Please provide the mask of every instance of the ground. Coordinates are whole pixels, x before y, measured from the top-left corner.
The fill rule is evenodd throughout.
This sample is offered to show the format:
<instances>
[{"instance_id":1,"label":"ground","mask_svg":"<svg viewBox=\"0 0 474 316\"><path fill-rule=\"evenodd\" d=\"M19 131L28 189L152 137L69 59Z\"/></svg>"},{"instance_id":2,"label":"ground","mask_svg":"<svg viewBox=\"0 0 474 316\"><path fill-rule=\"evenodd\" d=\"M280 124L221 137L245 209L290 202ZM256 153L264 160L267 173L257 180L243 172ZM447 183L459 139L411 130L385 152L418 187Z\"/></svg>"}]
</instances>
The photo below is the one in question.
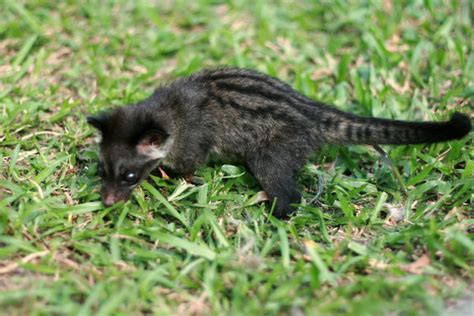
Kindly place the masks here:
<instances>
[{"instance_id":1,"label":"ground","mask_svg":"<svg viewBox=\"0 0 474 316\"><path fill-rule=\"evenodd\" d=\"M246 1L26 1L4 0L0 18L0 314L17 315L35 314L112 315L164 314L195 315L261 314L270 315L382 315L436 315L460 307L456 297L472 297L474 209L474 144L471 138L428 146L385 146L395 170L371 147L361 146L325 148L310 159L298 179L305 200L294 217L284 221L275 219L262 201L261 189L244 166L226 165L203 166L197 173L203 184L193 186L180 179L151 178L137 189L130 203L105 209L99 201L95 131L86 124L85 115L140 100L161 83L208 66L230 65L257 69L284 80L309 97L361 115L412 120L446 120L455 109L472 116L474 88L473 7L471 1ZM325 187L316 200L318 182Z\"/></svg>"}]
</instances>

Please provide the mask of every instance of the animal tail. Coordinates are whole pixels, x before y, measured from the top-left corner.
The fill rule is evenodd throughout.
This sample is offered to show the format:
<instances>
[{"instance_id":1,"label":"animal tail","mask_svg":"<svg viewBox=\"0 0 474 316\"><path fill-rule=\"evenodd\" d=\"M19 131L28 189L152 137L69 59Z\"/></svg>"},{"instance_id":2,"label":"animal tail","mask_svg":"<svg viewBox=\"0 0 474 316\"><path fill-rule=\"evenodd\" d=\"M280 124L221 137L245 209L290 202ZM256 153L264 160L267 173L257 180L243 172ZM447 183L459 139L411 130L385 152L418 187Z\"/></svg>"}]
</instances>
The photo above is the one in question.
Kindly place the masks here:
<instances>
[{"instance_id":1,"label":"animal tail","mask_svg":"<svg viewBox=\"0 0 474 316\"><path fill-rule=\"evenodd\" d=\"M415 122L374 118L361 117L337 110L326 113L320 117L320 123L324 129L332 131L333 136L329 137L328 142L356 144L392 144L396 145L405 144L416 144L441 142L461 138L468 134L471 130L471 121L467 115L455 112L449 121L441 122Z\"/></svg>"}]
</instances>

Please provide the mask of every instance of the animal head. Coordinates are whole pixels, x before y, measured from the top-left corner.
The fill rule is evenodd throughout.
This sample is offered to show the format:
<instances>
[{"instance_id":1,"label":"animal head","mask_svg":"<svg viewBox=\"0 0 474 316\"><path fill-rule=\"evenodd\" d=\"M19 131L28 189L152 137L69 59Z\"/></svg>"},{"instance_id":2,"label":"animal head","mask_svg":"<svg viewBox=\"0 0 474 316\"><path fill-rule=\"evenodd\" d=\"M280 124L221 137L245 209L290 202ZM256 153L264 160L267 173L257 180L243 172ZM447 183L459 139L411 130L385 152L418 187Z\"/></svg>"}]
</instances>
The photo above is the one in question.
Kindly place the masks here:
<instances>
[{"instance_id":1,"label":"animal head","mask_svg":"<svg viewBox=\"0 0 474 316\"><path fill-rule=\"evenodd\" d=\"M164 124L160 124L156 114L136 106L117 108L111 112L87 118L87 122L99 131L101 135L98 173L102 180L101 197L105 206L110 206L120 201L128 201L133 190L157 165L163 159L167 156L173 145L174 141Z\"/></svg>"}]
</instances>

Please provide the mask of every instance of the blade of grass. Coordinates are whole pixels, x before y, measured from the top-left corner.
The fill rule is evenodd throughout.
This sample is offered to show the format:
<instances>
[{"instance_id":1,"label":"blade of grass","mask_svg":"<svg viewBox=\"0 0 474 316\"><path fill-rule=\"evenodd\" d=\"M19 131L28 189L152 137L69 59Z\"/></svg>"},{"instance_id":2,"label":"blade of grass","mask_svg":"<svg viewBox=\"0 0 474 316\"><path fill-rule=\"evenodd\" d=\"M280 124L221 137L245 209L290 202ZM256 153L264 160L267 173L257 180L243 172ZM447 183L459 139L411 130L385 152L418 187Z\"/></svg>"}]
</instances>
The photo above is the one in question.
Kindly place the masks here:
<instances>
[{"instance_id":1,"label":"blade of grass","mask_svg":"<svg viewBox=\"0 0 474 316\"><path fill-rule=\"evenodd\" d=\"M161 203L165 206L165 208L171 216L172 216L181 222L188 230L190 229L189 225L184 217L173 207L159 191L150 184L148 182L144 181L141 185L154 197Z\"/></svg>"},{"instance_id":2,"label":"blade of grass","mask_svg":"<svg viewBox=\"0 0 474 316\"><path fill-rule=\"evenodd\" d=\"M199 244L195 242L191 242L181 238L162 232L157 232L152 234L158 241L168 245L169 246L174 247L185 250L191 254L196 256L203 257L209 260L214 260L217 256L215 252L208 247L202 244Z\"/></svg>"},{"instance_id":3,"label":"blade of grass","mask_svg":"<svg viewBox=\"0 0 474 316\"><path fill-rule=\"evenodd\" d=\"M24 60L36 42L38 38L37 34L30 36L24 43L22 47L15 57L15 58L12 63L13 66L19 66Z\"/></svg>"},{"instance_id":4,"label":"blade of grass","mask_svg":"<svg viewBox=\"0 0 474 316\"><path fill-rule=\"evenodd\" d=\"M289 244L287 234L285 229L281 226L279 226L278 229L278 233L280 241L280 251L281 253L283 266L287 269L289 269L290 265L290 255Z\"/></svg>"},{"instance_id":5,"label":"blade of grass","mask_svg":"<svg viewBox=\"0 0 474 316\"><path fill-rule=\"evenodd\" d=\"M12 0L6 0L5 4L11 10L15 12L21 17L22 17L29 26L35 33L40 34L42 33L42 29L41 25L35 16L34 16L27 10L25 8L20 2Z\"/></svg>"},{"instance_id":6,"label":"blade of grass","mask_svg":"<svg viewBox=\"0 0 474 316\"><path fill-rule=\"evenodd\" d=\"M329 270L327 266L322 259L319 254L316 248L317 248L316 244L311 240L305 240L304 242L305 248L307 252L310 257L312 262L319 272L319 279L321 283L334 283L335 281L335 275L331 272Z\"/></svg>"}]
</instances>

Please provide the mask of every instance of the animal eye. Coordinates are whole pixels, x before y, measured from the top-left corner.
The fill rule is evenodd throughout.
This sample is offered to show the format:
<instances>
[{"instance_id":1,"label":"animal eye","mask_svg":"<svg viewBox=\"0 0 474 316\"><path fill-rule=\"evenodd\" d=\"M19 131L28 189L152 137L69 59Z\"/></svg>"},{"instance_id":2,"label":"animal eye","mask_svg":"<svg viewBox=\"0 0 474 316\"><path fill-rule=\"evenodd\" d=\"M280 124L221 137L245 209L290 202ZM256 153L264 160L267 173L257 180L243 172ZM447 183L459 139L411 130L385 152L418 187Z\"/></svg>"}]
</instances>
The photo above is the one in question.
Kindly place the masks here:
<instances>
[{"instance_id":1,"label":"animal eye","mask_svg":"<svg viewBox=\"0 0 474 316\"><path fill-rule=\"evenodd\" d=\"M133 172L127 172L124 177L124 179L127 183L132 184L136 183L138 179L138 177L137 173Z\"/></svg>"}]
</instances>

